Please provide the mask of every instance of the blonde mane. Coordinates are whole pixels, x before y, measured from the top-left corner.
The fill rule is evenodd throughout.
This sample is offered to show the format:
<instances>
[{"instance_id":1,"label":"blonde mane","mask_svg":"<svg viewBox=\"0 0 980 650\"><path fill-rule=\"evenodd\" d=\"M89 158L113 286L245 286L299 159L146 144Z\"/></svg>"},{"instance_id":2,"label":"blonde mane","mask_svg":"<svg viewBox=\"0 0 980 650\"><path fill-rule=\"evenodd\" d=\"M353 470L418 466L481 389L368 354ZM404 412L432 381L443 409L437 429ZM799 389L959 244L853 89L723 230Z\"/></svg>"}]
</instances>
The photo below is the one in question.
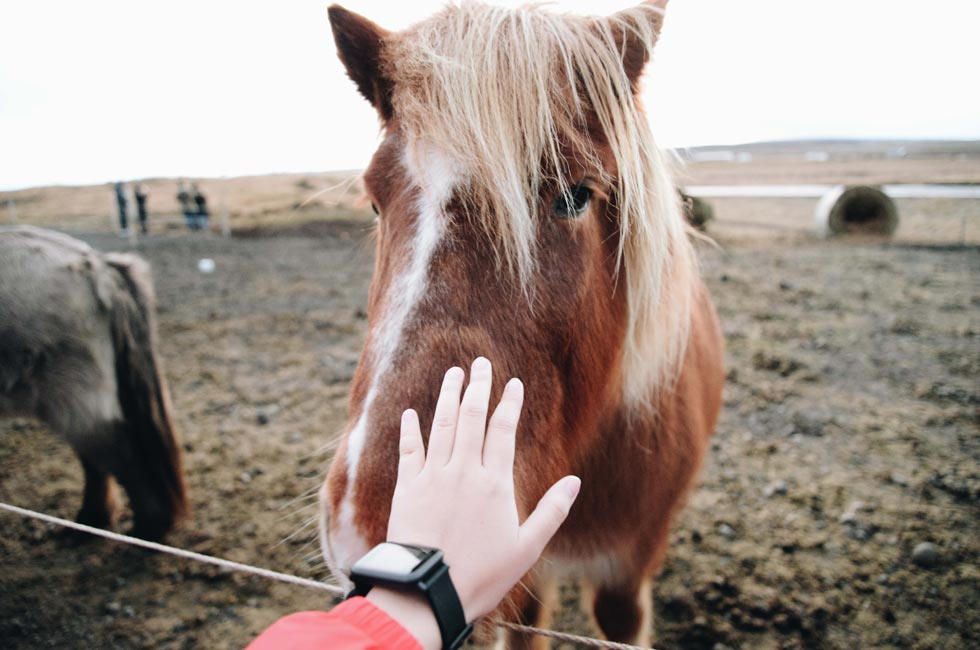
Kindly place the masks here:
<instances>
[{"instance_id":1,"label":"blonde mane","mask_svg":"<svg viewBox=\"0 0 980 650\"><path fill-rule=\"evenodd\" d=\"M602 169L590 144L586 123L590 115L605 136L619 172L612 181L620 220L618 270L625 275L629 316L622 368L625 403L638 408L653 406L659 391L673 383L686 347L697 274L695 257L665 155L656 146L645 115L635 96L623 64L624 34L652 48L662 10L645 4L607 18L555 14L533 5L514 10L467 2L446 8L428 20L390 38L384 57L388 77L395 81L391 98L398 124L407 141L406 154L420 157L416 164L424 165L424 152L434 148L451 156L454 166L465 173L467 203L483 217L501 258L527 285L536 267L536 223L542 189L556 186L561 193L579 179L567 179L567 165L560 148L560 142L584 153L597 170Z\"/></svg>"}]
</instances>

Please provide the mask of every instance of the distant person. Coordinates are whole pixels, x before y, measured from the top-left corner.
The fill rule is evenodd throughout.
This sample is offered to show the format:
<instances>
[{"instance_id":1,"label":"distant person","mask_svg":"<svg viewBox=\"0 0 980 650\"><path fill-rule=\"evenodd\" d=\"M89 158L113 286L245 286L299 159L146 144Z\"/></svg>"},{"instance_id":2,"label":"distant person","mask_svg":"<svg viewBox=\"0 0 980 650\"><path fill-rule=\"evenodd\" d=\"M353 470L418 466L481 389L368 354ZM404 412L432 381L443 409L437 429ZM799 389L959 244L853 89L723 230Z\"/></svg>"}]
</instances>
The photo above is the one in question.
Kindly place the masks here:
<instances>
[{"instance_id":1,"label":"distant person","mask_svg":"<svg viewBox=\"0 0 980 650\"><path fill-rule=\"evenodd\" d=\"M128 233L127 205L126 190L125 183L117 182L114 187L115 195L118 208L120 229L123 234Z\"/></svg>"},{"instance_id":2,"label":"distant person","mask_svg":"<svg viewBox=\"0 0 980 650\"><path fill-rule=\"evenodd\" d=\"M206 198L200 190L195 182L191 187L191 193L195 207L196 227L197 230L207 230L209 217Z\"/></svg>"},{"instance_id":3,"label":"distant person","mask_svg":"<svg viewBox=\"0 0 980 650\"><path fill-rule=\"evenodd\" d=\"M147 234L148 230L147 205L148 193L145 186L139 183L134 186L134 194L140 226L141 234Z\"/></svg>"},{"instance_id":4,"label":"distant person","mask_svg":"<svg viewBox=\"0 0 980 650\"><path fill-rule=\"evenodd\" d=\"M195 218L196 210L195 203L185 183L180 180L178 187L177 199L180 204L182 213L188 230L195 230Z\"/></svg>"}]
</instances>

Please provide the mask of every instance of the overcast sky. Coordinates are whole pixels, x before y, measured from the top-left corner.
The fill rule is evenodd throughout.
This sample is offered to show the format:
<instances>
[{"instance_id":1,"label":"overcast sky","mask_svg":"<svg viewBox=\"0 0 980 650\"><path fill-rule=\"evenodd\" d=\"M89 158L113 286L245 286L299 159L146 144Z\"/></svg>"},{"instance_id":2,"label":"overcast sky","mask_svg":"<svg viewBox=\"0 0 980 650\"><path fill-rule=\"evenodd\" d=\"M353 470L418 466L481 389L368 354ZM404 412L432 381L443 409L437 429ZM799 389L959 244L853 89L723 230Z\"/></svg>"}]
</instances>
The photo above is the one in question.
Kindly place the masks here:
<instances>
[{"instance_id":1,"label":"overcast sky","mask_svg":"<svg viewBox=\"0 0 980 650\"><path fill-rule=\"evenodd\" d=\"M360 97L336 60L323 0L157 0L5 0L0 3L0 189L59 183L84 183L157 176L214 176L363 168L377 141L378 127L373 111ZM660 143L673 147L802 137L921 138L980 139L980 94L975 71L980 58L980 3L957 0L671 0L664 34L646 81L645 100ZM392 29L406 26L444 5L442 0L384 1L348 0L343 4ZM606 14L631 2L570 1L554 3L558 8Z\"/></svg>"}]
</instances>

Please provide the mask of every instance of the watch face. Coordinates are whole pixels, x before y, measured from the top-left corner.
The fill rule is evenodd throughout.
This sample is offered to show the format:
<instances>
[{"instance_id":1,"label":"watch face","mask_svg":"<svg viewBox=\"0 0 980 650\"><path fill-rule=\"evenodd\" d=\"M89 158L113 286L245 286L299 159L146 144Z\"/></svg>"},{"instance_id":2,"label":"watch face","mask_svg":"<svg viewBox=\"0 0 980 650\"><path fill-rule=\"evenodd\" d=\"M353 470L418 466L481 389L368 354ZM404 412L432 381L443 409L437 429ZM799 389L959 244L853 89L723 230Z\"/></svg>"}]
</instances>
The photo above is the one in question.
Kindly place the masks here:
<instances>
[{"instance_id":1,"label":"watch face","mask_svg":"<svg viewBox=\"0 0 980 650\"><path fill-rule=\"evenodd\" d=\"M375 547L355 563L354 570L367 573L397 575L408 575L424 560L432 554L433 550L385 542Z\"/></svg>"}]
</instances>

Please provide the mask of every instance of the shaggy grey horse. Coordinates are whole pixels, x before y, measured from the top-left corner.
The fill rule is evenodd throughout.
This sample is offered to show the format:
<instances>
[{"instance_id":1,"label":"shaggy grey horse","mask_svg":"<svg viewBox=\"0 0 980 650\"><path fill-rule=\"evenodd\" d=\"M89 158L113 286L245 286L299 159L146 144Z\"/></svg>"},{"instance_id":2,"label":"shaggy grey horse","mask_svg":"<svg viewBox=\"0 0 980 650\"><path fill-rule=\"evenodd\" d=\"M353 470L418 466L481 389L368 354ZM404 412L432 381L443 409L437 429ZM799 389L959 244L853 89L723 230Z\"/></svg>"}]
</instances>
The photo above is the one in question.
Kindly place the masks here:
<instances>
[{"instance_id":1,"label":"shaggy grey horse","mask_svg":"<svg viewBox=\"0 0 980 650\"><path fill-rule=\"evenodd\" d=\"M86 479L78 522L105 528L112 525L116 512L112 477L126 490L134 513L133 535L151 539L163 537L189 509L181 461L181 448L172 419L168 391L155 348L154 296L148 264L136 255L112 253L101 254L83 242L56 232L24 226L0 229L0 416L33 416L67 439L81 461Z\"/></svg>"}]
</instances>

